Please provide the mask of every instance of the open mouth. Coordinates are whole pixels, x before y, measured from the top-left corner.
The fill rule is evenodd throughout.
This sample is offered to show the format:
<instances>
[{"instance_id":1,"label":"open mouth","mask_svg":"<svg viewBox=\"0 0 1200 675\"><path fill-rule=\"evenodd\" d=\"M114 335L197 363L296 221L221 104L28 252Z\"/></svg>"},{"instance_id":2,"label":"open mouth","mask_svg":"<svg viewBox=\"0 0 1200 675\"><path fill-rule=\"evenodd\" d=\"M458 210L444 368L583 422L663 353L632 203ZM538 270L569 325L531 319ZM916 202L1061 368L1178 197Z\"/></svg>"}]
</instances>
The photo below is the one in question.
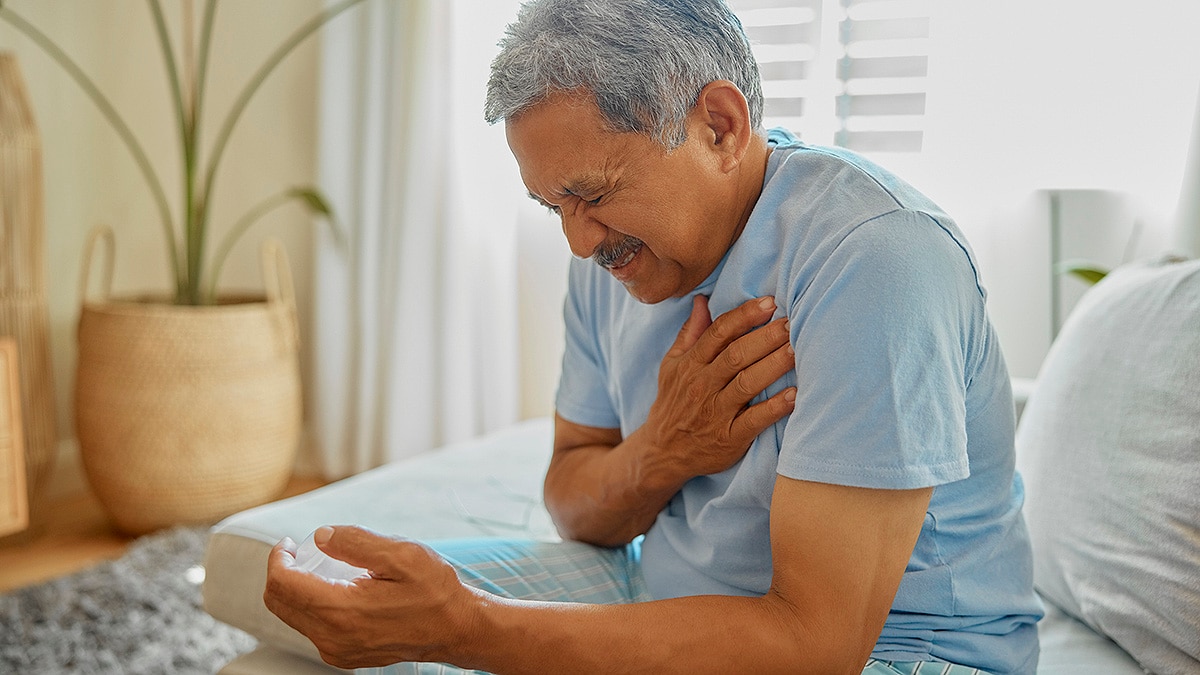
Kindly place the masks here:
<instances>
[{"instance_id":1,"label":"open mouth","mask_svg":"<svg viewBox=\"0 0 1200 675\"><path fill-rule=\"evenodd\" d=\"M614 270L622 268L629 264L640 251L644 244L641 240L633 237L628 237L612 248L599 251L593 256L594 261L601 266L609 270Z\"/></svg>"}]
</instances>

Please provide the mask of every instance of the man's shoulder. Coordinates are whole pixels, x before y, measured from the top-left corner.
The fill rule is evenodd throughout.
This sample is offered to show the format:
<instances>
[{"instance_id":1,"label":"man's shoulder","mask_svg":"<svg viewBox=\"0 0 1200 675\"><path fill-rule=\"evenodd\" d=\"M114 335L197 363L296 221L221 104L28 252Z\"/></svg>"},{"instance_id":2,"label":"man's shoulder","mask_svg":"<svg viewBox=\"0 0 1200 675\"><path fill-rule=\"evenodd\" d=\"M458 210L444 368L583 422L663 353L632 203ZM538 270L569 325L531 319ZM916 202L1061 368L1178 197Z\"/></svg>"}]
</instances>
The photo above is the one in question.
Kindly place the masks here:
<instances>
[{"instance_id":1,"label":"man's shoulder","mask_svg":"<svg viewBox=\"0 0 1200 675\"><path fill-rule=\"evenodd\" d=\"M845 148L809 145L798 142L777 147L772 153L777 165L764 186L764 193L771 187L775 198L798 200L817 208L835 209L842 213L852 210L860 211L864 219L896 209L906 209L941 214L941 209L925 195L896 174L865 157Z\"/></svg>"}]
</instances>

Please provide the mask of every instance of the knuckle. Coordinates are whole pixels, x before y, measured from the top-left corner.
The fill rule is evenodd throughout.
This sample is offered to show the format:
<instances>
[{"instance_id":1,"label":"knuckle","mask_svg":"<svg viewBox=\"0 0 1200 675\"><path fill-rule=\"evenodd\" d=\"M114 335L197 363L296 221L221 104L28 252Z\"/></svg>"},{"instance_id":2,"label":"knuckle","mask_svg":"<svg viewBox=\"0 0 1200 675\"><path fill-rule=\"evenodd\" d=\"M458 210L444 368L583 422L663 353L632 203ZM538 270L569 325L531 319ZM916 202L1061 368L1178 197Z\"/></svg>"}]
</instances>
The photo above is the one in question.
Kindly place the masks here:
<instances>
[{"instance_id":1,"label":"knuckle","mask_svg":"<svg viewBox=\"0 0 1200 675\"><path fill-rule=\"evenodd\" d=\"M749 382L749 377L744 370L737 373L732 380L730 386L732 391L738 395L739 399L748 400L756 395L755 387Z\"/></svg>"},{"instance_id":2,"label":"knuckle","mask_svg":"<svg viewBox=\"0 0 1200 675\"><path fill-rule=\"evenodd\" d=\"M708 398L708 388L706 383L698 377L692 377L687 379L684 389L684 393L689 403L697 403Z\"/></svg>"},{"instance_id":3,"label":"knuckle","mask_svg":"<svg viewBox=\"0 0 1200 675\"><path fill-rule=\"evenodd\" d=\"M726 364L733 369L740 370L748 366L749 360L746 348L740 343L735 342L723 351L723 358Z\"/></svg>"},{"instance_id":4,"label":"knuckle","mask_svg":"<svg viewBox=\"0 0 1200 675\"><path fill-rule=\"evenodd\" d=\"M726 322L719 318L706 330L711 338L721 344L727 343L732 337L733 332L728 326Z\"/></svg>"}]
</instances>

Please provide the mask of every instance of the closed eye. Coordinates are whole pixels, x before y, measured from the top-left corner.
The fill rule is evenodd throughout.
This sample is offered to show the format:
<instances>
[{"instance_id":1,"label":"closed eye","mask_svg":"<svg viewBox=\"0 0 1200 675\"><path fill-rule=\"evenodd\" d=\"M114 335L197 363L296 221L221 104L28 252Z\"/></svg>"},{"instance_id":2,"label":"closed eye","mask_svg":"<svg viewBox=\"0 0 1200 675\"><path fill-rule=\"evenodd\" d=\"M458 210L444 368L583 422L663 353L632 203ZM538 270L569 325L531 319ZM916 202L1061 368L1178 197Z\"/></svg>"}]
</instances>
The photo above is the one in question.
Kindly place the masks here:
<instances>
[{"instance_id":1,"label":"closed eye","mask_svg":"<svg viewBox=\"0 0 1200 675\"><path fill-rule=\"evenodd\" d=\"M555 215L559 215L561 211L560 207L549 203L540 197L531 192L526 192L529 198L546 208L549 212Z\"/></svg>"}]
</instances>

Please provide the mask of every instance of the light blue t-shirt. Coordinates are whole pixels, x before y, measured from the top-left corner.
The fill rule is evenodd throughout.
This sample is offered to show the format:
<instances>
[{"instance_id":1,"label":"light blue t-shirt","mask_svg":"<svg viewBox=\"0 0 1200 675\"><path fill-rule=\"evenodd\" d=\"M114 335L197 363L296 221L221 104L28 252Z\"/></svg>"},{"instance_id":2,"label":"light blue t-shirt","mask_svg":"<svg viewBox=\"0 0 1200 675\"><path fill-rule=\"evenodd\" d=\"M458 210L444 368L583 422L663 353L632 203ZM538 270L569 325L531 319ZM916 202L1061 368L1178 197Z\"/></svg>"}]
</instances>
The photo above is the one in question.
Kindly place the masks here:
<instances>
[{"instance_id":1,"label":"light blue t-shirt","mask_svg":"<svg viewBox=\"0 0 1200 675\"><path fill-rule=\"evenodd\" d=\"M1014 410L1005 362L987 314L973 256L957 226L928 199L886 171L847 151L804 145L784 130L772 130L764 189L742 234L710 277L689 295L648 306L635 300L606 271L589 261L573 261L565 310L567 339L556 409L565 419L588 426L620 429L626 437L644 423L656 395L658 366L690 312L693 294L707 294L714 318L754 297L771 296L790 319L796 369L772 385L756 402L789 386L799 387L794 413L760 434L740 462L722 473L691 479L668 504L644 538L641 559L649 592L659 598L701 594L760 595L769 589L772 572L768 515L776 474L811 481L885 489L935 487L924 524L873 657L907 661L937 659L1003 673L1032 673L1037 659L1036 623L1043 611L1033 592L1031 551L1020 510L1024 490L1014 470Z\"/></svg>"}]
</instances>

